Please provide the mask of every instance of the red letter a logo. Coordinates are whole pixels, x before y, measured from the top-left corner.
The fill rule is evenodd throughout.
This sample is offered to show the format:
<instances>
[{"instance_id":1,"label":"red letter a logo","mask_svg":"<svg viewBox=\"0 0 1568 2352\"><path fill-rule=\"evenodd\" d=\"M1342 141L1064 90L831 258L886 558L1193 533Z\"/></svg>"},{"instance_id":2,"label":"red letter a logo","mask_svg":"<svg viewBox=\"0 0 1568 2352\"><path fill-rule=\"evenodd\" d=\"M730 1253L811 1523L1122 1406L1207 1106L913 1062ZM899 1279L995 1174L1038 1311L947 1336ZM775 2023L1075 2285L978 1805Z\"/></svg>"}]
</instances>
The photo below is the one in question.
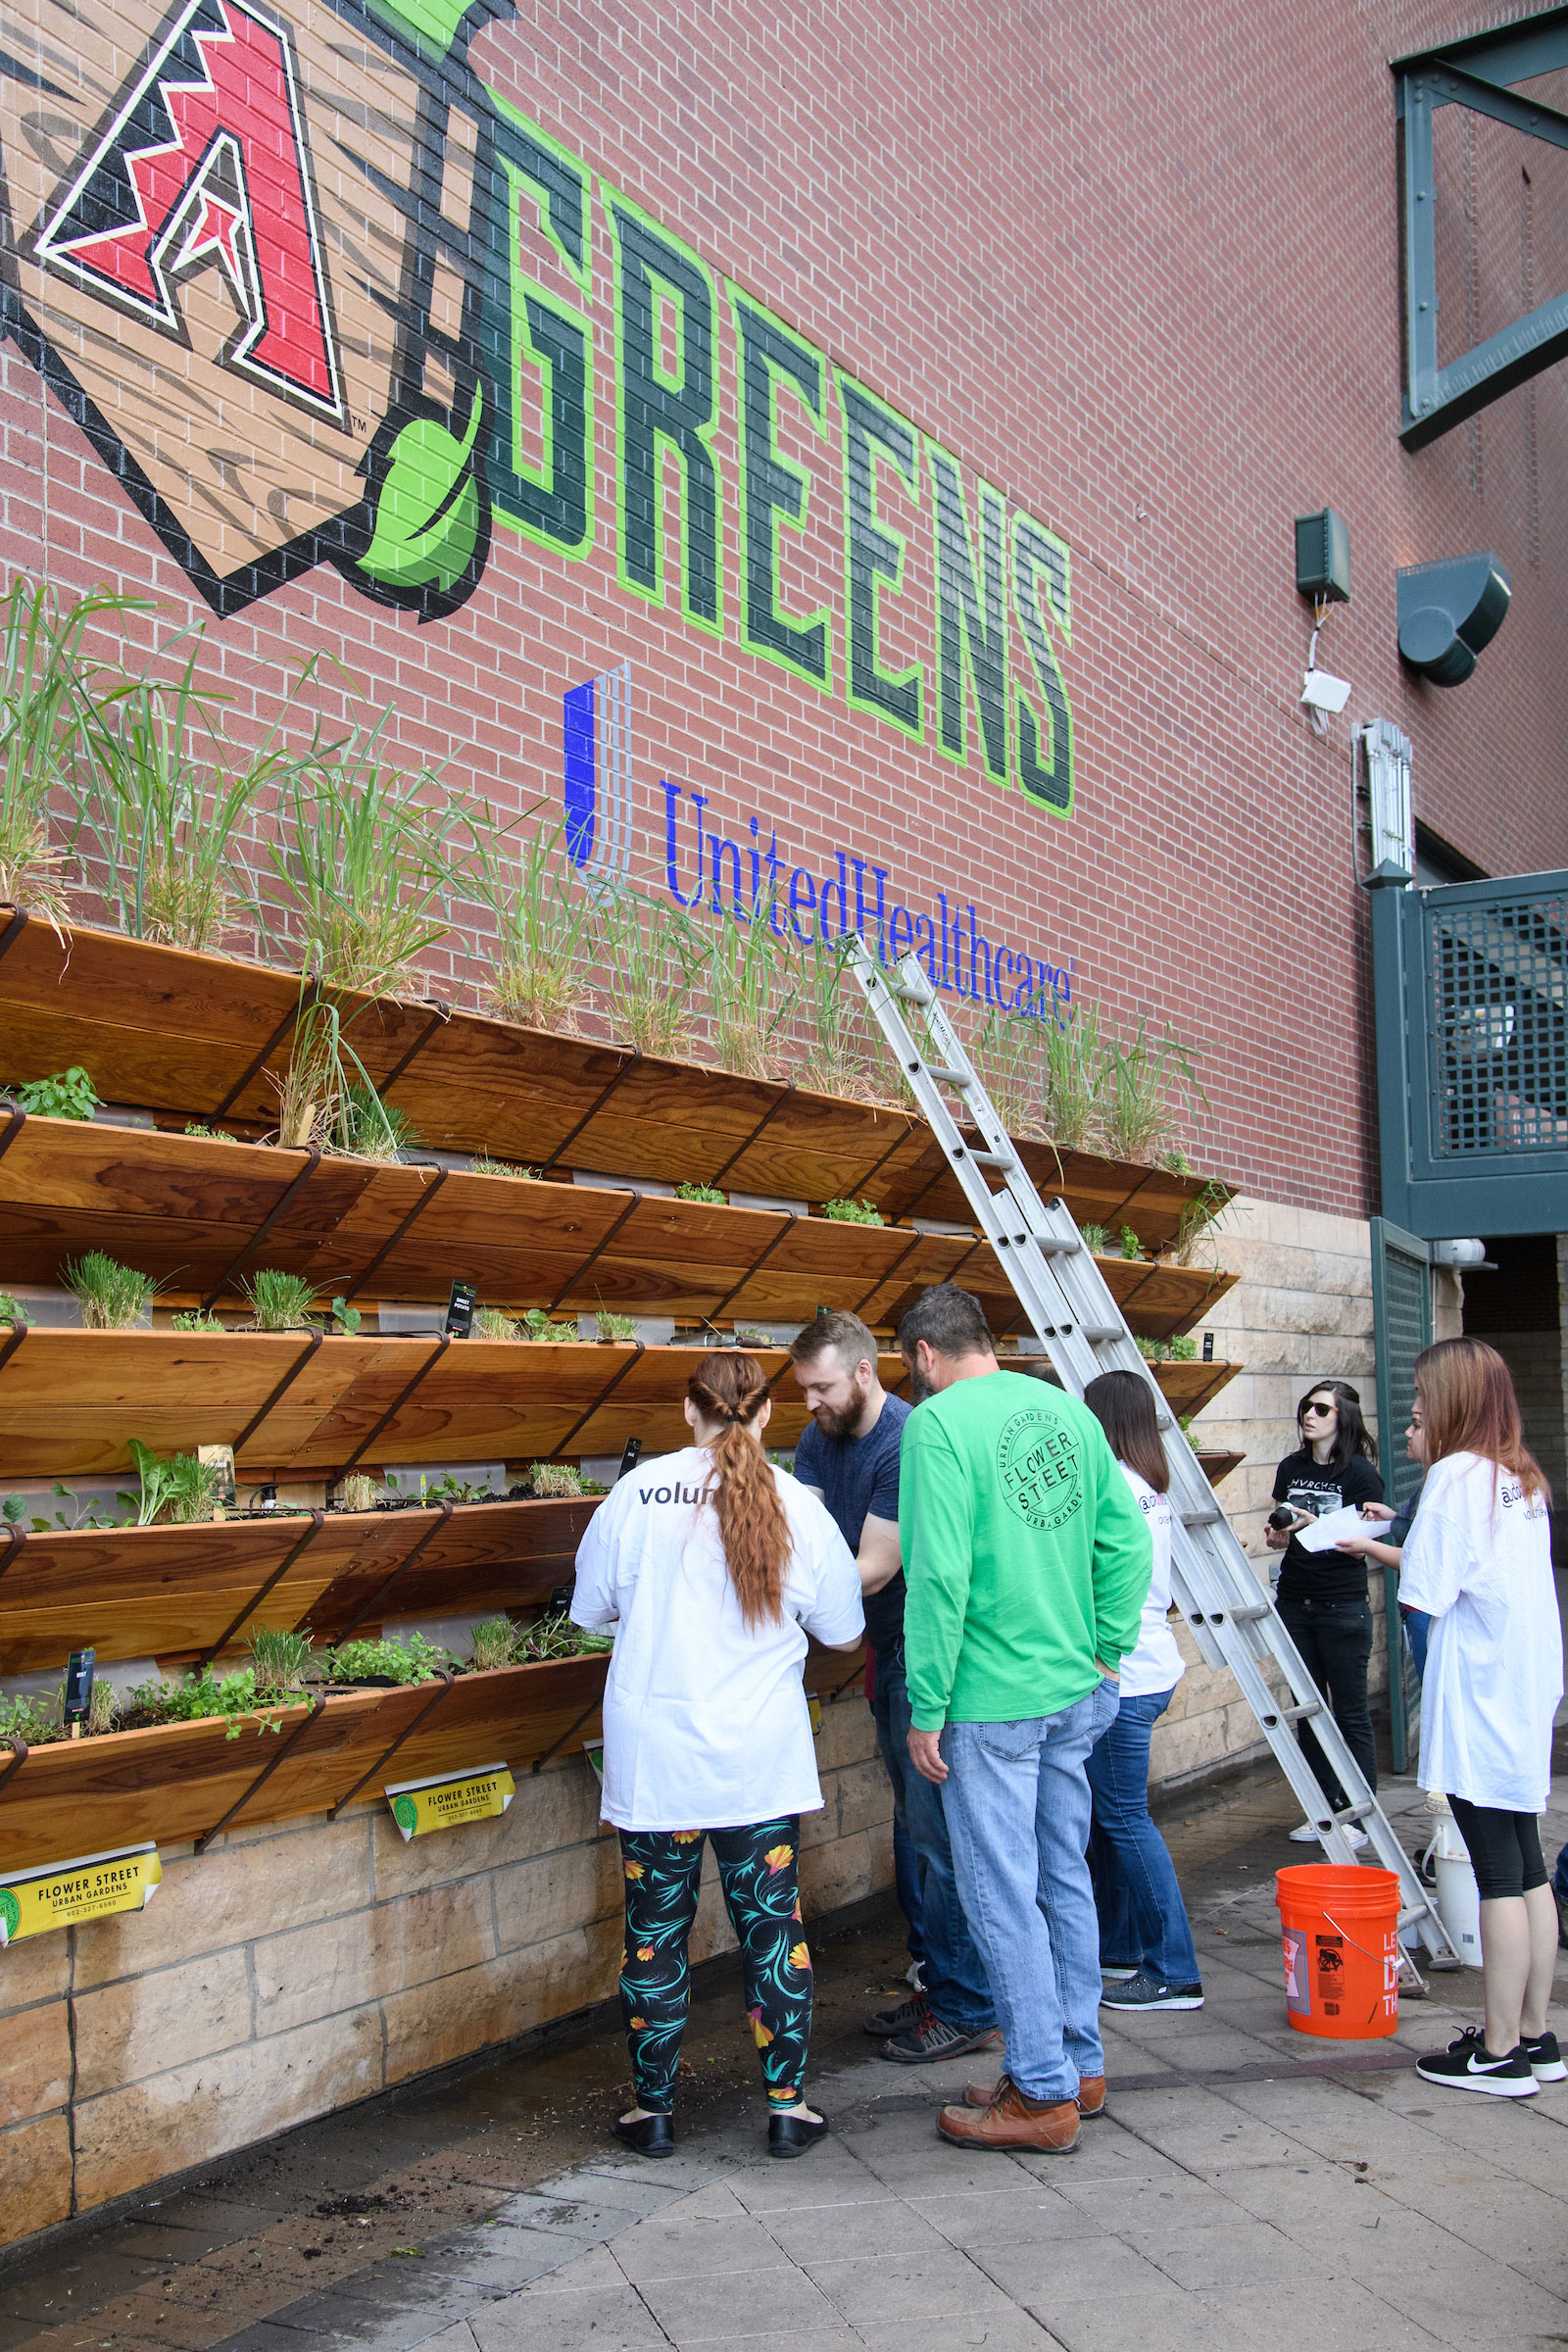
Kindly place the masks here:
<instances>
[{"instance_id":1,"label":"red letter a logo","mask_svg":"<svg viewBox=\"0 0 1568 2352\"><path fill-rule=\"evenodd\" d=\"M318 238L305 134L288 33L252 0L193 0L127 89L94 150L46 213L35 244L39 260L180 337L184 332L174 287L183 273L216 262L231 286L242 323L224 355L227 365L343 422L342 389Z\"/></svg>"}]
</instances>

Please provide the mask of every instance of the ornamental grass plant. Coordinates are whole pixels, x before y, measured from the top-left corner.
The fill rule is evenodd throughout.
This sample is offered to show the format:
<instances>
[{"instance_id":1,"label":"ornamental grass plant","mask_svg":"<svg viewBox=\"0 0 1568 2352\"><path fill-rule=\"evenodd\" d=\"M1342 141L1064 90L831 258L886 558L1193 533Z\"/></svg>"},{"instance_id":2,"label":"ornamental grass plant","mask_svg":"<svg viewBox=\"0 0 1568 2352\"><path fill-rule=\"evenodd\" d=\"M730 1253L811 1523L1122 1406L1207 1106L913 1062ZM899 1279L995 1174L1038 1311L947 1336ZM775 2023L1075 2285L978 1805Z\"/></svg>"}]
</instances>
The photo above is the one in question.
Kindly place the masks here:
<instances>
[{"instance_id":1,"label":"ornamental grass plant","mask_svg":"<svg viewBox=\"0 0 1568 2352\"><path fill-rule=\"evenodd\" d=\"M83 648L86 631L96 623L150 610L145 602L97 590L62 608L54 589L19 574L0 604L0 900L38 914L62 937L68 910L64 867L80 832L81 794L93 776L102 744L104 711L117 690L107 666L90 659Z\"/></svg>"},{"instance_id":2,"label":"ornamental grass plant","mask_svg":"<svg viewBox=\"0 0 1568 2352\"><path fill-rule=\"evenodd\" d=\"M775 902L760 905L744 924L720 923L711 938L706 973L712 1009L713 1038L720 1066L742 1075L767 1079L784 1074L784 1040L801 991L800 970L785 930L777 926Z\"/></svg>"},{"instance_id":3,"label":"ornamental grass plant","mask_svg":"<svg viewBox=\"0 0 1568 2352\"><path fill-rule=\"evenodd\" d=\"M465 894L487 910L495 933L486 991L498 1015L522 1025L576 1035L579 1013L587 1002L599 929L598 908L563 857L564 827L537 831L513 853L502 849L502 831L486 807L483 824L474 831L472 862L464 885Z\"/></svg>"},{"instance_id":4,"label":"ornamental grass plant","mask_svg":"<svg viewBox=\"0 0 1568 2352\"><path fill-rule=\"evenodd\" d=\"M315 1288L305 1277L278 1269L261 1269L240 1281L239 1288L251 1307L257 1332L277 1333L308 1327L317 1302Z\"/></svg>"},{"instance_id":5,"label":"ornamental grass plant","mask_svg":"<svg viewBox=\"0 0 1568 2352\"><path fill-rule=\"evenodd\" d=\"M601 912L607 976L602 986L605 1007L612 1029L636 1051L650 1054L674 1057L691 1050L697 1015L694 991L710 960L710 947L689 915L627 891L606 899Z\"/></svg>"}]
</instances>

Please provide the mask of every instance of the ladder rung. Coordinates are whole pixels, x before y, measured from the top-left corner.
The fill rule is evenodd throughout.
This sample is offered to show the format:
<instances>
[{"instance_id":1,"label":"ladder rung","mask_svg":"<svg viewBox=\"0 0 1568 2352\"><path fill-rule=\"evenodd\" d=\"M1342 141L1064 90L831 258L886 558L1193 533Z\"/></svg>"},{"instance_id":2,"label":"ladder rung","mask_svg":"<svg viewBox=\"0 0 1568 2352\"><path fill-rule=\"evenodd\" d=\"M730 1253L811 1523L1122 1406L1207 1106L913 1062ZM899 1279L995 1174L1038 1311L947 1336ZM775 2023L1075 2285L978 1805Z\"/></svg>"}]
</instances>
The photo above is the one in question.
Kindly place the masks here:
<instances>
[{"instance_id":1,"label":"ladder rung","mask_svg":"<svg viewBox=\"0 0 1568 2352\"><path fill-rule=\"evenodd\" d=\"M995 1153L983 1151L974 1151L969 1155L973 1164L1008 1173L1016 1172L1019 1163L1012 1154Z\"/></svg>"},{"instance_id":2,"label":"ladder rung","mask_svg":"<svg viewBox=\"0 0 1568 2352\"><path fill-rule=\"evenodd\" d=\"M1106 1344L1118 1341L1124 1336L1122 1326L1085 1326L1083 1330L1083 1336L1093 1344Z\"/></svg>"},{"instance_id":3,"label":"ladder rung","mask_svg":"<svg viewBox=\"0 0 1568 2352\"><path fill-rule=\"evenodd\" d=\"M900 1001L927 1006L935 1002L935 992L928 989L912 988L902 983L884 982L890 994Z\"/></svg>"},{"instance_id":4,"label":"ladder rung","mask_svg":"<svg viewBox=\"0 0 1568 2352\"><path fill-rule=\"evenodd\" d=\"M1338 1825L1350 1824L1358 1825L1377 1809L1374 1799L1367 1802L1336 1811L1332 1818Z\"/></svg>"},{"instance_id":5,"label":"ladder rung","mask_svg":"<svg viewBox=\"0 0 1568 2352\"><path fill-rule=\"evenodd\" d=\"M1231 1609L1228 1613L1232 1622L1240 1624L1253 1623L1272 1615L1271 1605L1263 1601L1253 1604L1242 1604ZM1217 1624L1225 1622L1226 1612L1216 1612L1211 1615L1210 1622Z\"/></svg>"},{"instance_id":6,"label":"ladder rung","mask_svg":"<svg viewBox=\"0 0 1568 2352\"><path fill-rule=\"evenodd\" d=\"M1036 1241L1041 1253L1048 1257L1072 1254L1082 1248L1081 1242L1076 1236L1071 1239L1036 1236Z\"/></svg>"},{"instance_id":7,"label":"ladder rung","mask_svg":"<svg viewBox=\"0 0 1568 2352\"><path fill-rule=\"evenodd\" d=\"M1260 1719L1265 1729L1271 1729L1281 1724L1289 1725L1317 1716L1322 1712L1321 1702L1313 1701L1303 1703L1267 1715Z\"/></svg>"},{"instance_id":8,"label":"ladder rung","mask_svg":"<svg viewBox=\"0 0 1568 2352\"><path fill-rule=\"evenodd\" d=\"M926 1074L936 1082L957 1089L966 1091L972 1088L976 1082L972 1074L937 1065L926 1065ZM920 1067L916 1061L907 1065L912 1072Z\"/></svg>"},{"instance_id":9,"label":"ladder rung","mask_svg":"<svg viewBox=\"0 0 1568 2352\"><path fill-rule=\"evenodd\" d=\"M1189 1529L1215 1524L1219 1521L1222 1515L1216 1507L1209 1508L1181 1513L1181 1523ZM1106 1336L1121 1336L1118 1333Z\"/></svg>"}]
</instances>

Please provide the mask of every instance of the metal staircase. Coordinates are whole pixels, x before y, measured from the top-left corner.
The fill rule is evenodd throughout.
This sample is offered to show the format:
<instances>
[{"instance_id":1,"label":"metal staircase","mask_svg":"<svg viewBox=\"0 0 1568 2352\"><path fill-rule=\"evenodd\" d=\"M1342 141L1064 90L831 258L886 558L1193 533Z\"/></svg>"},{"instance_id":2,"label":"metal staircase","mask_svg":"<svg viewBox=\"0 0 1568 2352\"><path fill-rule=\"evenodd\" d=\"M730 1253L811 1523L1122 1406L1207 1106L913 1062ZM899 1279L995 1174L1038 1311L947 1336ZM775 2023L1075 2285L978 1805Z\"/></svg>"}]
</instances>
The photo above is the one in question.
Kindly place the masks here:
<instances>
[{"instance_id":1,"label":"metal staircase","mask_svg":"<svg viewBox=\"0 0 1568 2352\"><path fill-rule=\"evenodd\" d=\"M1043 1200L1013 1147L932 984L913 954L886 973L862 940L853 939L845 957L880 1028L1064 1389L1079 1396L1090 1380L1113 1368L1132 1371L1151 1382L1171 1475L1173 1594L1205 1663L1230 1670L1330 1860L1352 1865L1356 1853L1345 1832L1353 1824L1364 1831L1378 1861L1400 1880L1400 1935L1413 1928L1434 1965L1455 1967L1461 1963L1428 1892L1369 1786L1227 1520L1063 1200ZM1296 1725L1310 1718L1316 1738L1348 1801L1332 1813L1295 1737ZM921 1022L929 1052L918 1043L906 1015L912 1011ZM966 1142L961 1122L981 1135L981 1149ZM1279 1697L1268 1677L1270 1667L1285 1688Z\"/></svg>"}]
</instances>

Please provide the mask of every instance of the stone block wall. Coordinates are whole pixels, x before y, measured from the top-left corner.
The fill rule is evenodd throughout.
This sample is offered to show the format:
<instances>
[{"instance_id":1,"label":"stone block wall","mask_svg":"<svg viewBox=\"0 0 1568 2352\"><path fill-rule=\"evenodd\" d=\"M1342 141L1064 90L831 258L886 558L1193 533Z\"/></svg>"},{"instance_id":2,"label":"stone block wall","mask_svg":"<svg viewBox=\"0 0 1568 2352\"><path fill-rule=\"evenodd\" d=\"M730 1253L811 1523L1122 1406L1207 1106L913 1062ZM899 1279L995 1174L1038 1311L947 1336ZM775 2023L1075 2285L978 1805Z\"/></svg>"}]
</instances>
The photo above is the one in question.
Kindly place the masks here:
<instances>
[{"instance_id":1,"label":"stone block wall","mask_svg":"<svg viewBox=\"0 0 1568 2352\"><path fill-rule=\"evenodd\" d=\"M10 2239L568 2015L612 1994L619 1963L621 1884L615 1836L598 1823L598 1783L578 1758L522 1781L505 1817L404 1843L381 1801L345 1814L233 1833L199 1857L186 1845L164 1850L164 1882L145 1911L21 1942L0 1954L0 2239ZM808 1921L892 1885L891 1797L858 1687L824 1708L817 1749L826 1806L803 1823L803 1903ZM703 1959L734 1945L710 1855L692 1954Z\"/></svg>"}]
</instances>

